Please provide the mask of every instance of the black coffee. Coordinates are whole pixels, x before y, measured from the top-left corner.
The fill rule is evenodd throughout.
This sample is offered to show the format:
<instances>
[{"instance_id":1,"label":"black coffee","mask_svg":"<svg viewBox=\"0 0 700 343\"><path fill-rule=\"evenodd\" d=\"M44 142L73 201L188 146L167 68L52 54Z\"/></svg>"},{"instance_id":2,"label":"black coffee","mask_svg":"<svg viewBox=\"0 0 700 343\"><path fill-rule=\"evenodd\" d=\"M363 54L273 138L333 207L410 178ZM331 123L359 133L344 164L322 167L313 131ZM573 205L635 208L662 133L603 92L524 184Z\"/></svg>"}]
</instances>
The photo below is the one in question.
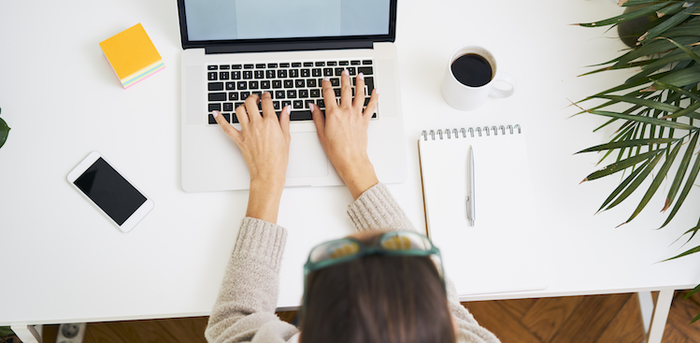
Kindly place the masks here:
<instances>
[{"instance_id":1,"label":"black coffee","mask_svg":"<svg viewBox=\"0 0 700 343\"><path fill-rule=\"evenodd\" d=\"M451 68L452 73L459 82L470 87L479 87L484 85L491 81L492 77L492 69L490 63L483 57L477 54L469 53L459 57L452 63Z\"/></svg>"}]
</instances>

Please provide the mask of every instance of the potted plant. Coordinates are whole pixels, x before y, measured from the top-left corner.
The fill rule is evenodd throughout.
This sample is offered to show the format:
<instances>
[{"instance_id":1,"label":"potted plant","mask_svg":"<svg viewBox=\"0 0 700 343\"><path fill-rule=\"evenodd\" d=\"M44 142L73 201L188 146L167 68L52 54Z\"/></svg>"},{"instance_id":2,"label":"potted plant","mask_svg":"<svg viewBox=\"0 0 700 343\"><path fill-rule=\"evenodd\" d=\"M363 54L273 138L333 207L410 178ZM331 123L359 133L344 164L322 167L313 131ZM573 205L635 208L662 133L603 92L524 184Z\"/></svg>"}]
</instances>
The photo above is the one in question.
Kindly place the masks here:
<instances>
[{"instance_id":1,"label":"potted plant","mask_svg":"<svg viewBox=\"0 0 700 343\"><path fill-rule=\"evenodd\" d=\"M0 148L4 145L6 141L9 134L10 129L6 122L1 118L0 119ZM1 113L1 108L0 110L0 115Z\"/></svg>"},{"instance_id":2,"label":"potted plant","mask_svg":"<svg viewBox=\"0 0 700 343\"><path fill-rule=\"evenodd\" d=\"M594 66L599 68L583 75L622 69L637 71L622 84L590 96L575 104L583 110L577 114L586 113L605 117L610 119L595 130L614 124L618 128L608 143L594 146L578 152L603 152L600 162L607 161L605 167L590 174L583 181L589 181L613 175L622 175L621 181L602 204L599 211L612 209L638 190L645 179L652 179L637 207L622 225L630 222L645 208L664 180L668 180L666 199L661 211L667 213L661 228L669 224L678 212L690 192L696 191L694 185L700 172L699 141L700 133L700 1L656 0L620 0L620 6L628 8L622 15L596 22L577 24L585 27L618 26L621 37L632 41L632 47L613 60ZM700 252L700 244L666 260L666 261ZM690 240L700 231L700 222L683 233ZM600 102L585 110L581 105L596 100ZM700 284L685 297L687 298L700 290ZM700 319L700 314L693 321Z\"/></svg>"}]
</instances>

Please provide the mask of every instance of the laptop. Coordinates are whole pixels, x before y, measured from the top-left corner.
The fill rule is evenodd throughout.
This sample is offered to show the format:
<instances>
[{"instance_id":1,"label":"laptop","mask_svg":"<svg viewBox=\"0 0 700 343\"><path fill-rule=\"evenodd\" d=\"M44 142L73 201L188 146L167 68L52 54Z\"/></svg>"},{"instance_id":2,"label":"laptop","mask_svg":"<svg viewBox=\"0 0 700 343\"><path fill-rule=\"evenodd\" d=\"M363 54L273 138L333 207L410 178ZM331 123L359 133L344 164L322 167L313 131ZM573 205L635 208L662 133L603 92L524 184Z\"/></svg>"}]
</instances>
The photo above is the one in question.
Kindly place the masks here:
<instances>
[{"instance_id":1,"label":"laptop","mask_svg":"<svg viewBox=\"0 0 700 343\"><path fill-rule=\"evenodd\" d=\"M181 57L181 151L182 188L188 192L244 190L249 188L250 174L239 149L213 120L212 111L219 110L234 127L240 129L234 110L252 93L271 92L276 112L286 105L292 106L290 129L291 135L289 162L285 184L292 187L344 185L320 145L308 106L310 102L324 109L320 80L328 77L339 95L340 75L346 68L353 79L361 72L365 75L367 97L374 87L381 90L378 107L368 127L368 154L380 181L386 183L400 183L406 180L406 154L395 41L397 0L234 0L224 1L178 0L180 29L183 51Z\"/></svg>"}]
</instances>

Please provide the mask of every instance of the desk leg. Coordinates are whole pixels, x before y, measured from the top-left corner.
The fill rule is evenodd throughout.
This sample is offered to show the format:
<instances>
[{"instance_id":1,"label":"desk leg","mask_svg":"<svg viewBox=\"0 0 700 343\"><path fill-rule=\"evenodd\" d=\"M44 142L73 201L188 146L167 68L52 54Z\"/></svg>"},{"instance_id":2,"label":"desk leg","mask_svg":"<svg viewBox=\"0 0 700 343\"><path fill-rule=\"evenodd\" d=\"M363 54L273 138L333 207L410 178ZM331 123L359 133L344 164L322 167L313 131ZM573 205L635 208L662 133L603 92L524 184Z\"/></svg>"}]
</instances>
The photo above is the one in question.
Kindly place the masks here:
<instances>
[{"instance_id":1,"label":"desk leg","mask_svg":"<svg viewBox=\"0 0 700 343\"><path fill-rule=\"evenodd\" d=\"M649 330L648 339L647 343L661 343L665 327L675 291L675 289L662 289L659 293L656 303L652 320L650 329Z\"/></svg>"},{"instance_id":2,"label":"desk leg","mask_svg":"<svg viewBox=\"0 0 700 343\"><path fill-rule=\"evenodd\" d=\"M14 324L10 326L12 330L23 343L42 343L42 335L41 333L42 329L42 325L32 326L34 325L20 324Z\"/></svg>"},{"instance_id":3,"label":"desk leg","mask_svg":"<svg viewBox=\"0 0 700 343\"><path fill-rule=\"evenodd\" d=\"M654 310L654 304L652 296L650 291L643 292L637 292L640 307L645 334L649 334L649 331Z\"/></svg>"}]
</instances>

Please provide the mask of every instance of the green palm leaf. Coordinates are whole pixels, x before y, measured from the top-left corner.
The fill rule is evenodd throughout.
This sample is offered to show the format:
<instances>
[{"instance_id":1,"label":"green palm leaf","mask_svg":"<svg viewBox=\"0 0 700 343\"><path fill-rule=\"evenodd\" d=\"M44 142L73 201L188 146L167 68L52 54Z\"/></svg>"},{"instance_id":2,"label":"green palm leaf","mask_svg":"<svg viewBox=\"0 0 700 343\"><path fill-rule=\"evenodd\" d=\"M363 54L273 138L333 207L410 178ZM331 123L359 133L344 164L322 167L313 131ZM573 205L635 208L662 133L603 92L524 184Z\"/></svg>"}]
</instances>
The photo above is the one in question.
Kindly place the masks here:
<instances>
[{"instance_id":1,"label":"green palm leaf","mask_svg":"<svg viewBox=\"0 0 700 343\"><path fill-rule=\"evenodd\" d=\"M665 204L661 211L661 212L665 212L669 208L671 203L675 200L676 194L686 173L688 167L693 154L699 136L696 132L692 137L686 148L686 152L683 157L677 170L676 175L670 187L669 192L666 199Z\"/></svg>"},{"instance_id":2,"label":"green palm leaf","mask_svg":"<svg viewBox=\"0 0 700 343\"><path fill-rule=\"evenodd\" d=\"M700 172L700 159L696 154L695 161L684 186L679 196L678 200L671 211L669 215L665 221L660 228L665 227L671 221L678 211L683 203L694 184L695 180Z\"/></svg>"},{"instance_id":3,"label":"green palm leaf","mask_svg":"<svg viewBox=\"0 0 700 343\"><path fill-rule=\"evenodd\" d=\"M662 182L680 150L681 145L682 144L678 143L668 156L666 160L659 171L646 192L639 204L630 217L624 224L628 223L632 220L641 212L651 199L656 192L658 188Z\"/></svg>"},{"instance_id":4,"label":"green palm leaf","mask_svg":"<svg viewBox=\"0 0 700 343\"><path fill-rule=\"evenodd\" d=\"M616 173L646 160L649 160L656 157L661 156L660 152L662 152L666 149L660 149L644 153L613 163L607 166L602 169L592 173L587 176L581 183L588 181L590 181L606 176Z\"/></svg>"},{"instance_id":5,"label":"green palm leaf","mask_svg":"<svg viewBox=\"0 0 700 343\"><path fill-rule=\"evenodd\" d=\"M639 174L621 194L611 204L607 206L605 210L608 210L615 207L623 201L636 190L651 172L661 159L663 156L663 154L658 154Z\"/></svg>"},{"instance_id":6,"label":"green palm leaf","mask_svg":"<svg viewBox=\"0 0 700 343\"><path fill-rule=\"evenodd\" d=\"M579 26L588 27L597 27L606 26L619 23L619 22L636 18L643 17L647 15L656 13L656 11L668 6L668 4L664 3L655 4L638 10L623 14L619 16L596 22L588 23L582 23L574 24Z\"/></svg>"}]
</instances>

